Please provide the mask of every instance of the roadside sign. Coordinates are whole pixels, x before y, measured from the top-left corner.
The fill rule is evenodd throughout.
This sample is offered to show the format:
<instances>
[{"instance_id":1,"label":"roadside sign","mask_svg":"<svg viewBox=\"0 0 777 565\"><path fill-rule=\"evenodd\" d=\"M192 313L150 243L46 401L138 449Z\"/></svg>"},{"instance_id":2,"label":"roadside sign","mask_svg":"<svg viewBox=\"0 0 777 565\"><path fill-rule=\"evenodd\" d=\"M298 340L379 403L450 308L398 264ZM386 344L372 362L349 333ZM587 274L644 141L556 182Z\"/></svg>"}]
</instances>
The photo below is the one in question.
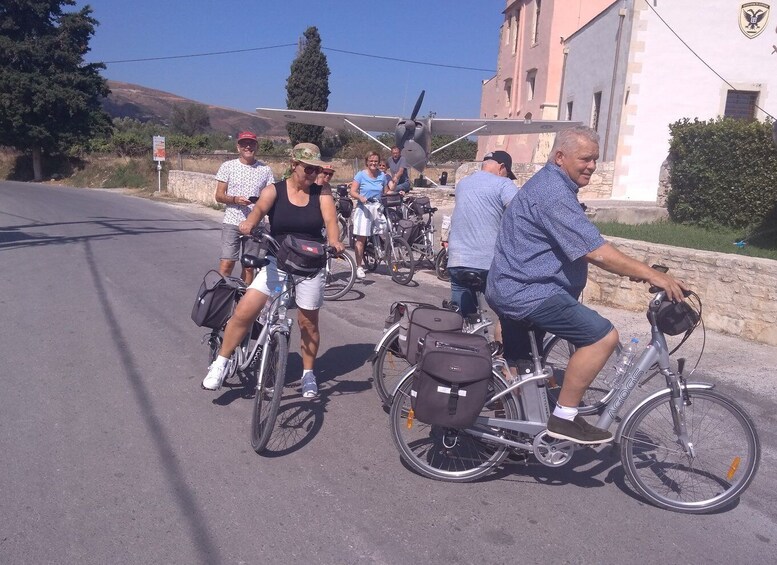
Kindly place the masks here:
<instances>
[{"instance_id":1,"label":"roadside sign","mask_svg":"<svg viewBox=\"0 0 777 565\"><path fill-rule=\"evenodd\" d=\"M165 137L161 136L153 136L153 160L159 162L165 161Z\"/></svg>"}]
</instances>

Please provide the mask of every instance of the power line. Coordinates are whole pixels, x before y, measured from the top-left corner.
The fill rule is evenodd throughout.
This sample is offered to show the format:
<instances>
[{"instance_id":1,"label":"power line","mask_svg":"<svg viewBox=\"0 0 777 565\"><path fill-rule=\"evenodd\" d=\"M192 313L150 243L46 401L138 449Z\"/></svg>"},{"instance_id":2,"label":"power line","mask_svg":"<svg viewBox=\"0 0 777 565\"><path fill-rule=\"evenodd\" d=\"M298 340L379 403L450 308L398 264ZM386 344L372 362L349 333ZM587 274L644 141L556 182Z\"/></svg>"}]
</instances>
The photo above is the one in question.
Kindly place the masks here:
<instances>
[{"instance_id":1,"label":"power line","mask_svg":"<svg viewBox=\"0 0 777 565\"><path fill-rule=\"evenodd\" d=\"M297 46L297 43L290 43L264 47L249 48L205 53L144 58L104 61L103 64L115 64L180 59L232 54L272 49ZM376 59L387 60L406 63L428 66L448 68L460 70L467 70L492 73L497 72L492 69L487 69L437 63L411 60L383 56L331 48L322 47L322 50L335 52Z\"/></svg>"},{"instance_id":2,"label":"power line","mask_svg":"<svg viewBox=\"0 0 777 565\"><path fill-rule=\"evenodd\" d=\"M652 5L649 0L645 0L645 2L658 18L681 43L703 64L727 85L733 90L739 92L740 90L735 87L714 69L682 39L676 31L666 22ZM753 105L765 114L774 120L776 118L756 104Z\"/></svg>"},{"instance_id":3,"label":"power line","mask_svg":"<svg viewBox=\"0 0 777 565\"><path fill-rule=\"evenodd\" d=\"M264 50L294 46L298 45L295 43L263 47L249 48L244 49L193 54L169 56L165 56L146 58L130 59L110 61L104 61L103 64L110 64L138 62L191 58L239 53Z\"/></svg>"},{"instance_id":4,"label":"power line","mask_svg":"<svg viewBox=\"0 0 777 565\"><path fill-rule=\"evenodd\" d=\"M336 52L360 56L377 59L387 60L429 66L441 67L462 70L482 71L483 72L495 73L496 71L492 69L477 68L453 65L434 63L397 58L360 53L356 52L332 48L328 48L322 47L323 50Z\"/></svg>"}]
</instances>

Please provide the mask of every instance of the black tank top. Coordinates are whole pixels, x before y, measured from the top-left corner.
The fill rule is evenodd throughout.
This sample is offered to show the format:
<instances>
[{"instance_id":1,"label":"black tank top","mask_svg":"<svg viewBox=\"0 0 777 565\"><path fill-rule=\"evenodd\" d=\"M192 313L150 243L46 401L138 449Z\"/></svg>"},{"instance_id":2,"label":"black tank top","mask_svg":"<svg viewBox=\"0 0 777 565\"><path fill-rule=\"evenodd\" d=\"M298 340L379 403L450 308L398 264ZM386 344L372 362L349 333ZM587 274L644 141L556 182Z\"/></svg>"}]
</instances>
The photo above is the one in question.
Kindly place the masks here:
<instances>
[{"instance_id":1,"label":"black tank top","mask_svg":"<svg viewBox=\"0 0 777 565\"><path fill-rule=\"evenodd\" d=\"M270 221L270 233L280 244L286 235L292 234L306 239L325 243L322 233L324 222L320 207L321 185L311 184L309 191L309 201L307 205L301 207L293 204L289 201L287 183L283 180L275 184L276 190L276 200L268 213Z\"/></svg>"}]
</instances>

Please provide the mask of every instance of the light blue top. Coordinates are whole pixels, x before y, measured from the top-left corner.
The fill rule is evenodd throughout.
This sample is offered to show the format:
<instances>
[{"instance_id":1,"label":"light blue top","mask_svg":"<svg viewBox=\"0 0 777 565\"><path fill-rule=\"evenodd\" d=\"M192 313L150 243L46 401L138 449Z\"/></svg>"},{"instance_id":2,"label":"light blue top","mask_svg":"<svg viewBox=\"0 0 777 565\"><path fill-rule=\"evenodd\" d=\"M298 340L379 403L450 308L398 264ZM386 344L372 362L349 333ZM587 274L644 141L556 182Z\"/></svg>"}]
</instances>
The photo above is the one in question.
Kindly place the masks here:
<instances>
[{"instance_id":1,"label":"light blue top","mask_svg":"<svg viewBox=\"0 0 777 565\"><path fill-rule=\"evenodd\" d=\"M560 167L549 162L525 184L512 201L505 212L497 239L494 258L487 281L486 297L489 303L499 315L521 320L551 296L565 292L577 298L586 284L587 276L586 255L605 244L597 228L588 220L577 199L578 187Z\"/></svg>"},{"instance_id":2,"label":"light blue top","mask_svg":"<svg viewBox=\"0 0 777 565\"><path fill-rule=\"evenodd\" d=\"M366 171L362 170L356 174L354 180L359 183L359 193L366 198L379 198L383 193L384 188L388 183L388 179L382 171L374 178L369 175Z\"/></svg>"},{"instance_id":3,"label":"light blue top","mask_svg":"<svg viewBox=\"0 0 777 565\"><path fill-rule=\"evenodd\" d=\"M495 244L502 216L506 207L518 192L516 185L508 178L481 170L470 175L458 182L455 188L455 206L452 216L448 244L448 267L465 267L481 269L489 269L493 258Z\"/></svg>"}]
</instances>

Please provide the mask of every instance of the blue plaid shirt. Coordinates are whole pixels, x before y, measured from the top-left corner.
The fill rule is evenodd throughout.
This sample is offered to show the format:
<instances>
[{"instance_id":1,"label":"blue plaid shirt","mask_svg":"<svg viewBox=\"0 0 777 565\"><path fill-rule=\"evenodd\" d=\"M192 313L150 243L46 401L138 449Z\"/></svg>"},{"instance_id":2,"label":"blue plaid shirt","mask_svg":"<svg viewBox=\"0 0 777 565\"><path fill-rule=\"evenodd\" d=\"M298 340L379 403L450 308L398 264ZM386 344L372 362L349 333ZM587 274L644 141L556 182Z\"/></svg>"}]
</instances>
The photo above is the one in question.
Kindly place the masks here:
<instances>
[{"instance_id":1,"label":"blue plaid shirt","mask_svg":"<svg viewBox=\"0 0 777 565\"><path fill-rule=\"evenodd\" d=\"M587 276L587 263L584 256L606 243L596 227L588 220L577 199L578 187L560 167L549 162L525 184L508 206L503 217L496 243L495 254L489 273L486 294L488 302L499 315L521 320L553 295L565 292L577 298L586 284Z\"/></svg>"}]
</instances>

